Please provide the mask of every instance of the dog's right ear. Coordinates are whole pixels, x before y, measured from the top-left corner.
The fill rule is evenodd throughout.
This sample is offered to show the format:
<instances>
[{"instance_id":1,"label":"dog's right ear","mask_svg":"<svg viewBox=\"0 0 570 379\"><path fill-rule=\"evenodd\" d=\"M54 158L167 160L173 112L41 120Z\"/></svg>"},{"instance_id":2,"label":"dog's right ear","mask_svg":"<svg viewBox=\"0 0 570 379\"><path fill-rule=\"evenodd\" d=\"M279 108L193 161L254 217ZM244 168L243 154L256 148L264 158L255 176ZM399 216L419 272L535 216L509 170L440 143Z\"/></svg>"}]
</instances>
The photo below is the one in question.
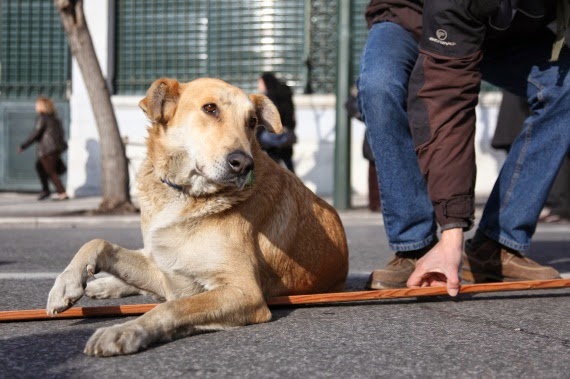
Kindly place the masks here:
<instances>
[{"instance_id":1,"label":"dog's right ear","mask_svg":"<svg viewBox=\"0 0 570 379\"><path fill-rule=\"evenodd\" d=\"M180 84L176 79L160 78L153 83L148 90L145 98L139 102L139 106L151 122L166 125L169 120L173 117L177 107L180 95Z\"/></svg>"}]
</instances>

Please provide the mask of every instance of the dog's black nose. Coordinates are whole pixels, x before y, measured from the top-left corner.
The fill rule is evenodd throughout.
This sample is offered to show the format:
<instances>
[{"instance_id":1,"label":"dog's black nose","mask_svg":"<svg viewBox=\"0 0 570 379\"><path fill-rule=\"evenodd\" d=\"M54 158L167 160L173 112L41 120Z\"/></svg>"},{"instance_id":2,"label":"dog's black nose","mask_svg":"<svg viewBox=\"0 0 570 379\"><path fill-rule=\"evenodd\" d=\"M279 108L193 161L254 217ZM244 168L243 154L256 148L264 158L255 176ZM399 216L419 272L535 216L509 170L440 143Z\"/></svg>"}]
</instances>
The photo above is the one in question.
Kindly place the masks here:
<instances>
[{"instance_id":1,"label":"dog's black nose","mask_svg":"<svg viewBox=\"0 0 570 379\"><path fill-rule=\"evenodd\" d=\"M236 151L228 155L227 161L229 165L234 172L239 175L243 175L248 173L252 170L254 165L253 158L245 153L240 151Z\"/></svg>"}]
</instances>

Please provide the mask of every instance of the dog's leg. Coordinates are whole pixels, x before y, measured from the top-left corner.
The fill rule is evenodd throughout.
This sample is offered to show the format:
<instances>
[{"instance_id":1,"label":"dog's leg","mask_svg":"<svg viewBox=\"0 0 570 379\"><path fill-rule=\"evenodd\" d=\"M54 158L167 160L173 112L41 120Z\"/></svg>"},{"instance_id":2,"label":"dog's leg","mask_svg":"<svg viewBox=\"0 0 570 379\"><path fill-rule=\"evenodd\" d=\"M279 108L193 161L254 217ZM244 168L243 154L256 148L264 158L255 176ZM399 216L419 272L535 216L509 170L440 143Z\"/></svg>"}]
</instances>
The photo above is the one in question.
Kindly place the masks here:
<instances>
[{"instance_id":1,"label":"dog's leg","mask_svg":"<svg viewBox=\"0 0 570 379\"><path fill-rule=\"evenodd\" d=\"M127 284L122 280L114 276L105 276L103 277L95 278L94 280L88 281L85 291L85 295L91 298L96 299L122 298L124 297L142 295L148 295L149 293L134 286Z\"/></svg>"},{"instance_id":2,"label":"dog's leg","mask_svg":"<svg viewBox=\"0 0 570 379\"><path fill-rule=\"evenodd\" d=\"M212 290L195 295L191 297L173 300L160 304L150 311L136 319L119 325L98 329L86 344L85 353L89 355L106 356L129 354L134 353L155 343L172 340L178 337L185 336L200 330L208 330L225 329L250 324L270 321L271 314L259 290L247 290L229 285L223 285Z\"/></svg>"},{"instance_id":3,"label":"dog's leg","mask_svg":"<svg viewBox=\"0 0 570 379\"><path fill-rule=\"evenodd\" d=\"M165 299L165 288L161 271L146 257L138 251L129 250L100 239L87 242L75 256L67 267L57 278L48 296L47 311L50 315L61 312L69 308L83 296L88 277L100 271L105 271L140 289L153 293Z\"/></svg>"}]
</instances>

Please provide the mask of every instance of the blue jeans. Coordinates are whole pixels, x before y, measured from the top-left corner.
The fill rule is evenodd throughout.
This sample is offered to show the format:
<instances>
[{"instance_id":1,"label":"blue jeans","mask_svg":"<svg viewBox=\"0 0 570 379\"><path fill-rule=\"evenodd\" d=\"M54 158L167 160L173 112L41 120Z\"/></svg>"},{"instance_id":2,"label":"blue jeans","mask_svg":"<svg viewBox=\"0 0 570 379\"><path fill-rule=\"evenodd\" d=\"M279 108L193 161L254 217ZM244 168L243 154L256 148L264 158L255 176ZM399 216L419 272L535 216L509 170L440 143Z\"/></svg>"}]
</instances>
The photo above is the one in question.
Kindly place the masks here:
<instances>
[{"instance_id":1,"label":"blue jeans","mask_svg":"<svg viewBox=\"0 0 570 379\"><path fill-rule=\"evenodd\" d=\"M366 127L367 137L375 158L380 190L383 217L390 247L397 251L408 251L423 248L434 241L437 229L432 205L427 193L426 184L419 168L412 141L407 114L408 81L418 55L418 45L412 35L397 24L386 22L374 24L368 34L361 61L358 83L358 95L359 105Z\"/></svg>"},{"instance_id":2,"label":"blue jeans","mask_svg":"<svg viewBox=\"0 0 570 379\"><path fill-rule=\"evenodd\" d=\"M528 250L538 217L559 168L570 149L570 81L567 74L570 66L570 51L564 48L558 62L548 63L554 35L546 31L518 46L515 40L507 45L487 51L481 69L484 79L515 94L527 97L532 113L525 123L521 133L514 142L486 205L479 227L481 232L504 245L519 251ZM434 240L436 229L435 218L424 181L419 170L411 139L406 112L407 84L418 53L417 44L410 34L396 24L386 22L373 25L369 33L361 62L359 81L359 104L367 128L368 138L376 160L385 226L391 248L398 251L406 251L424 247Z\"/></svg>"},{"instance_id":3,"label":"blue jeans","mask_svg":"<svg viewBox=\"0 0 570 379\"><path fill-rule=\"evenodd\" d=\"M522 131L515 140L487 202L479 226L481 232L504 245L519 251L525 251L529 249L532 236L535 231L538 218L558 171L570 149L570 78L568 74L570 66L570 52L568 48L564 48L557 62L549 62L554 35L546 31L531 40L526 40L522 46L512 45L506 48L494 49L486 53L481 69L484 79L512 93L528 99L532 114L525 120Z\"/></svg>"}]
</instances>

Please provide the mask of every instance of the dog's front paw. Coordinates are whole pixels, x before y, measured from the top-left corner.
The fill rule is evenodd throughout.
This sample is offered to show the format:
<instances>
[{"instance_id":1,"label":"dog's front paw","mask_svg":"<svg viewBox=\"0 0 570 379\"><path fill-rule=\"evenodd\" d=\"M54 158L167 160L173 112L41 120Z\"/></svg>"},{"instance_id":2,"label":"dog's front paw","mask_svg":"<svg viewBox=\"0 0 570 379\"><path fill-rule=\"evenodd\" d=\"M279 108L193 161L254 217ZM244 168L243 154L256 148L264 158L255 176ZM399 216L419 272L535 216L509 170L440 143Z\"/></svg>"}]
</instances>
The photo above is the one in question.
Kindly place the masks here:
<instances>
[{"instance_id":1,"label":"dog's front paw","mask_svg":"<svg viewBox=\"0 0 570 379\"><path fill-rule=\"evenodd\" d=\"M93 356L104 356L102 357L131 354L147 347L150 341L149 333L141 326L135 323L126 323L110 327L98 329L88 341L84 350L85 354Z\"/></svg>"},{"instance_id":2,"label":"dog's front paw","mask_svg":"<svg viewBox=\"0 0 570 379\"><path fill-rule=\"evenodd\" d=\"M143 293L140 289L136 288L113 276L104 276L88 282L85 291L85 295L93 299L97 299L120 298L130 296L139 295Z\"/></svg>"},{"instance_id":3,"label":"dog's front paw","mask_svg":"<svg viewBox=\"0 0 570 379\"><path fill-rule=\"evenodd\" d=\"M46 310L48 315L54 315L64 311L69 308L79 300L84 295L84 281L82 273L79 273L72 270L66 270L58 276L49 294Z\"/></svg>"},{"instance_id":4,"label":"dog's front paw","mask_svg":"<svg viewBox=\"0 0 570 379\"><path fill-rule=\"evenodd\" d=\"M117 291L116 283L117 279L111 276L107 277L98 278L87 283L85 290L85 295L91 298L95 299L99 299L118 298L122 297L120 292Z\"/></svg>"}]
</instances>

